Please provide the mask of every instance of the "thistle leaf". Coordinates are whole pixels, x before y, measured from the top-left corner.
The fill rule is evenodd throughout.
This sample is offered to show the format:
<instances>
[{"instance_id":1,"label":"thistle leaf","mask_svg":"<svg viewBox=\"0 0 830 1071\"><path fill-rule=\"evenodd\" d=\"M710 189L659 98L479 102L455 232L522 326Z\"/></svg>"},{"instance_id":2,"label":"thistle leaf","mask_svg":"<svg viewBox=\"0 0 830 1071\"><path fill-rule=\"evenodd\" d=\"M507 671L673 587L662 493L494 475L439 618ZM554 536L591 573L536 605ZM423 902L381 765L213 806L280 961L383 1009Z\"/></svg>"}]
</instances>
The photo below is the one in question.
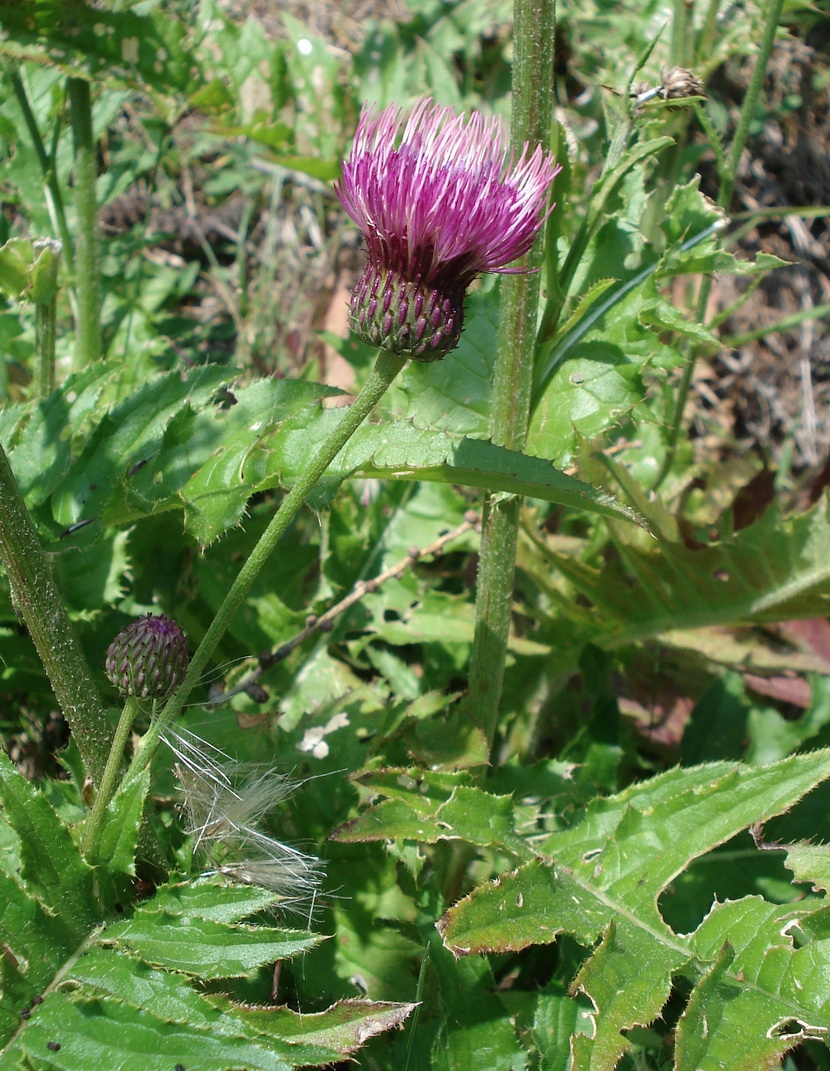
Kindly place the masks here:
<instances>
[{"instance_id":1,"label":"thistle leaf","mask_svg":"<svg viewBox=\"0 0 830 1071\"><path fill-rule=\"evenodd\" d=\"M110 806L104 836L108 847L94 873L82 859L69 830L38 789L24 780L5 755L0 754L3 842L11 848L0 857L0 943L0 1062L3 1066L84 1071L90 1067L117 1067L131 1071L178 1064L221 1071L231 1066L260 1071L287 1071L295 1067L329 1065L358 1048L365 1038L401 1023L414 1006L347 1002L311 1019L307 1029L302 1016L282 1010L263 1009L237 1004L216 990L218 980L245 975L312 948L322 940L318 935L244 921L253 914L274 908L278 898L265 890L208 880L164 886L140 906L120 905L120 921L114 921L95 889L109 890L116 876L130 871L148 775L134 779ZM214 983L211 995L191 983Z\"/></svg>"},{"instance_id":2,"label":"thistle leaf","mask_svg":"<svg viewBox=\"0 0 830 1071\"><path fill-rule=\"evenodd\" d=\"M685 935L674 933L657 910L658 897L692 860L750 826L784 812L830 774L830 751L792 757L763 768L722 763L672 770L609 798L595 801L572 829L554 833L537 846L539 858L479 888L449 910L438 924L443 940L454 954L515 951L568 933L592 952L572 986L588 996L593 1006L593 1030L574 1039L574 1071L612 1069L628 1047L624 1031L650 1023L659 1015L678 972L686 975L693 989L678 1035L676 1065L679 1071L726 1066L750 1069L776 1066L780 1055L805 1038L825 1038L830 1032L830 1010L823 981L830 952L824 903L773 905L757 896L715 905L696 931ZM792 937L795 929L800 933L798 949Z\"/></svg>"},{"instance_id":3,"label":"thistle leaf","mask_svg":"<svg viewBox=\"0 0 830 1071\"><path fill-rule=\"evenodd\" d=\"M17 411L9 430L14 446L10 460L30 505L48 503L56 525L63 529L83 521L96 522L73 536L75 547L85 547L100 539L101 525L124 525L170 509L184 510L186 527L203 543L209 543L241 519L251 494L292 484L310 455L324 440L343 413L319 406L319 399L333 390L306 382L266 379L235 390L231 406L220 392L228 373L212 367L193 369L188 375L165 374L145 384L118 404L91 430L83 421L113 375L78 380L85 401L76 415L81 429L70 448L55 433L54 422L66 416L51 400ZM635 513L608 494L556 469L551 462L438 428L424 428L390 417L358 431L321 483L322 499L331 495L345 478L366 477L456 483L547 500L620 519L637 520ZM45 436L50 442L45 475L40 452Z\"/></svg>"},{"instance_id":4,"label":"thistle leaf","mask_svg":"<svg viewBox=\"0 0 830 1071\"><path fill-rule=\"evenodd\" d=\"M68 904L73 904L73 912L68 916L79 933L93 922L95 916L92 907L92 870L83 859L68 830L42 794L22 777L5 754L0 751L0 795L6 819L16 832L20 844L21 880L32 890L47 909L57 913Z\"/></svg>"},{"instance_id":5,"label":"thistle leaf","mask_svg":"<svg viewBox=\"0 0 830 1071\"><path fill-rule=\"evenodd\" d=\"M164 965L199 978L227 978L248 975L258 967L291 957L318 944L321 938L301 932L275 930L270 927L231 925L212 920L183 915L173 915L147 907L138 909L132 919L109 927L102 939L108 945L112 944L131 952L149 964Z\"/></svg>"}]
</instances>

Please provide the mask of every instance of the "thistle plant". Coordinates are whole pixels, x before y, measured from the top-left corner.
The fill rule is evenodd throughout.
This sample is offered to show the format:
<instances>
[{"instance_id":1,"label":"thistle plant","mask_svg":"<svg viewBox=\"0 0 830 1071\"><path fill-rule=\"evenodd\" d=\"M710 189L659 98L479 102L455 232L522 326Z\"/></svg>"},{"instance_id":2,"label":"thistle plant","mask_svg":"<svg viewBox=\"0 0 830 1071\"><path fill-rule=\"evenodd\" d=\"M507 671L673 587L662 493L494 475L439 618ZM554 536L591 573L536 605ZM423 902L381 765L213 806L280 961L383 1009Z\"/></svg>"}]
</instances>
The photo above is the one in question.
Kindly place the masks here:
<instances>
[{"instance_id":1,"label":"thistle plant","mask_svg":"<svg viewBox=\"0 0 830 1071\"><path fill-rule=\"evenodd\" d=\"M527 269L508 266L528 251L544 219L543 210L557 167L541 146L525 146L518 161L508 147L507 133L501 119L476 113L466 116L428 100L421 101L408 116L395 104L378 113L370 106L363 109L352 149L336 191L345 210L362 231L367 245L367 263L350 299L350 322L353 332L366 342L420 361L435 361L457 346L463 326L465 292L479 274L521 272Z\"/></svg>"},{"instance_id":2,"label":"thistle plant","mask_svg":"<svg viewBox=\"0 0 830 1071\"><path fill-rule=\"evenodd\" d=\"M510 123L425 99L416 64L391 72L413 107L365 105L334 189L294 169L334 159L351 78L326 83L325 45L314 41L304 88L293 92L312 34L276 49L220 11L199 34L181 33L166 5L73 5L73 25L30 3L0 5L11 93L0 107L11 233L33 194L13 185L38 162L48 208L29 232L62 236L62 278L54 245L14 237L4 246L7 268L26 254L24 285L3 298L37 304L23 336L4 306L11 404L0 413L0 550L11 596L0 629L0 705L61 706L78 746L64 755L64 776L43 791L0 754L1 1064L18 1067L145 1066L264 1069L339 1065L370 1037L412 1015L411 1029L368 1057L380 1067L662 1067L673 1044L677 1069L772 1066L789 1047L828 1044L827 854L799 801L830 774L830 753L787 754L827 742L827 691L798 719L706 696L694 709L678 767L651 778L660 757L638 761L643 727L616 698L621 673L646 676L665 641L683 659L679 632L695 623L694 678L714 650L743 674L753 659L725 651L725 623L740 610L741 627L826 615L830 517L818 509L745 526L709 515L723 487L713 480L702 505L672 501L688 450L679 438L696 353L717 346L717 322L706 324L710 278L739 268L718 237L726 224L689 176L687 130L706 106L693 100L725 51L715 40L725 5L675 4L671 52L645 36L654 20L631 13L634 53L590 63L580 104L554 72L555 3L515 0L512 39L496 61L513 67ZM235 146L220 168L187 169L187 145L157 122L141 161L157 150L156 179L211 173L211 207L267 143L300 202L310 188L327 221L334 194L365 240L366 258L348 308L353 334L380 351L356 401L325 409L311 379L238 374L191 345L189 333L154 334L189 288L188 272L149 260L124 282L112 270L130 243L111 242L96 207L134 176L123 165L143 103L100 152L95 139L108 122L107 80L116 76L119 98L144 79L147 100L160 101L177 71L182 104L211 111L210 155L226 122ZM710 119L720 209L727 210L782 8L773 0L748 42L759 56L732 144L721 146ZM210 255L237 329L249 327L262 198L252 197L222 239L238 246L238 282ZM309 848L333 840L329 945L280 978L281 965L318 941L261 914L285 910L311 920L326 870ZM471 503L457 485L483 490L461 552L479 550L471 647L472 585L435 557ZM378 501L339 496L316 552L316 517L295 523L308 498L352 476L384 484ZM265 121L234 114L236 85L218 65L246 48L246 92L267 68L273 109ZM239 655L254 661L259 667L205 706L206 742L185 729L182 714ZM467 54L457 95L506 109L506 70L481 70ZM631 510L554 466L613 479L658 539L618 522L608 535L581 512L630 520ZM114 614L152 602L181 604L193 643L170 617L148 615L123 628L102 658ZM573 50L626 17L569 12ZM273 818L300 786L298 847L280 841ZM409 360L417 361L389 416L375 410ZM318 104L328 147L287 128L292 115L313 127ZM751 740L742 763L739 739L708 732L710 711ZM30 78L18 54L68 77L64 107L48 69ZM55 695L29 689L34 644ZM699 298L676 310L678 279L700 279ZM295 747L304 755L301 782L279 770ZM214 602L219 562L242 570ZM153 755L172 768L180 786L150 775ZM780 904L782 859L800 885ZM559 955L523 954L567 933ZM331 628L301 665L300 640ZM101 703L114 688L124 704L119 719ZM460 34L474 5L459 5L452 22ZM470 288L486 272L502 276L498 287ZM274 703L252 684L269 671ZM351 593L321 613L336 585ZM715 645L702 643L708 621L719 626ZM156 299L134 317L148 285Z\"/></svg>"},{"instance_id":3,"label":"thistle plant","mask_svg":"<svg viewBox=\"0 0 830 1071\"><path fill-rule=\"evenodd\" d=\"M481 272L507 272L510 262L527 251L543 223L545 202L557 168L547 152L524 145L518 160L508 151L503 124L476 114L468 119L425 99L408 117L395 105L378 114L364 107L353 147L337 189L343 205L367 237L368 263L351 301L352 323L357 333L381 347L376 364L360 394L299 477L239 573L171 698L151 723L135 755L126 783L133 783L149 763L160 740L167 735L256 576L308 495L410 358L434 361L457 345L463 325L463 301L468 286ZM227 820L229 794L239 803L240 796L225 776L213 769L207 776L190 769L182 778L194 827L202 841L213 831L236 849L251 849L253 857L223 870L238 880L289 886L288 901L312 887L319 876L314 861L273 842L250 822ZM159 669L150 659L150 634L158 642L158 626L147 622L110 651L111 673L138 694ZM141 651L147 664L141 676L129 667L129 656ZM173 656L177 673L182 661Z\"/></svg>"},{"instance_id":4,"label":"thistle plant","mask_svg":"<svg viewBox=\"0 0 830 1071\"><path fill-rule=\"evenodd\" d=\"M119 632L106 651L105 674L124 700L124 704L92 811L84 833L84 852L91 862L98 861L105 812L117 788L127 740L141 708L140 700L151 701L153 712L184 679L189 658L186 637L179 624L167 615L154 616L148 613L145 617L130 623Z\"/></svg>"},{"instance_id":5,"label":"thistle plant","mask_svg":"<svg viewBox=\"0 0 830 1071\"><path fill-rule=\"evenodd\" d=\"M353 147L337 189L343 205L367 236L368 262L351 302L352 320L358 334L380 346L376 363L358 396L301 473L236 578L193 657L183 681L143 740L130 771L136 775L150 760L163 730L174 722L254 580L312 490L410 358L437 360L457 344L463 324L463 300L467 287L480 272L510 272L509 262L528 250L544 221L544 204L557 167L542 147L524 146L518 160L506 149L506 136L500 123L474 114L470 119L425 100L405 119L400 107L390 106L377 116L371 107L364 107Z\"/></svg>"}]
</instances>

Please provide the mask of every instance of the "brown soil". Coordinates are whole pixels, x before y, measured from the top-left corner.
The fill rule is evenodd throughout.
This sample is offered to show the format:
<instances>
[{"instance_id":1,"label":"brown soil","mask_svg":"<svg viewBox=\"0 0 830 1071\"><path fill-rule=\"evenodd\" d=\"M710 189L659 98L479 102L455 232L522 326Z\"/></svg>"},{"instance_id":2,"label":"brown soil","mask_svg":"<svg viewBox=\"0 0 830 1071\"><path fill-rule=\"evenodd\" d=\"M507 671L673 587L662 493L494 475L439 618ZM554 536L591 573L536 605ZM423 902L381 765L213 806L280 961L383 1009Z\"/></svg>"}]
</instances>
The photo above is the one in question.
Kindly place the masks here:
<instances>
[{"instance_id":1,"label":"brown soil","mask_svg":"<svg viewBox=\"0 0 830 1071\"><path fill-rule=\"evenodd\" d=\"M799 314L809 314L801 323L722 351L712 362L710 372L699 380L698 400L700 416L714 417L739 441L751 442L767 462L780 463L785 446L793 445L792 467L798 471L822 469L830 456L830 347L825 318L809 318L810 310L830 302L830 255L828 218L780 215L761 222L741 239L740 247L748 256L767 251L788 262L788 266L771 272L722 325L722 336L739 336ZM733 216L762 209L830 205L830 102L826 88L819 88L828 70L828 52L793 38L778 43L769 65L764 94L767 115L761 131L749 141L741 165L732 208ZM731 103L734 121L755 61L722 70L712 89ZM748 280L722 276L712 291L716 310L728 309L749 290Z\"/></svg>"},{"instance_id":2,"label":"brown soil","mask_svg":"<svg viewBox=\"0 0 830 1071\"><path fill-rule=\"evenodd\" d=\"M723 350L713 360L699 363L689 413L693 428L702 437L714 429L740 451L753 450L773 469L786 460L795 472L830 484L830 340L823 319L809 317L810 310L830 302L830 254L827 216L802 217L781 213L759 223L740 238L739 247L748 256L769 251L789 265L767 275L756 289L747 278L719 277L713 283L710 314L736 306L721 328L722 337L739 336L799 314L808 314L799 324ZM827 87L829 29L819 28L805 42L794 37L780 41L770 63L763 95L766 118L760 131L749 140L736 185L732 218L765 209L830 205L830 105ZM280 206L279 255L269 267L275 292L273 330L261 338L248 338L242 324L238 342L261 372L280 371L291 375L309 358L319 362L319 375L348 388L349 372L317 338L320 328L346 335L345 304L356 263L356 240L352 229L339 227L336 208L316 237L308 219L312 199L302 185L288 179L288 195ZM117 234L139 221L159 237L158 255L184 259L237 242L245 203L240 197L212 207L199 198L198 171L178 204L164 207L139 186L131 189L103 212L104 230ZM360 48L368 17L407 19L403 0L353 0L335 5L326 0L298 0L276 6L272 0L231 0L227 9L239 18L258 17L266 34L282 35L281 13L286 9L343 52ZM733 129L756 60L753 56L722 68L711 81L710 92L728 105ZM190 310L197 317L235 316L231 300L216 287L205 286L204 298ZM266 236L262 214L245 237L254 269L262 268ZM286 367L275 369L260 361L259 353L281 351L288 354ZM703 161L704 190L715 195L714 171ZM558 65L568 64L568 53L561 54Z\"/></svg>"}]
</instances>

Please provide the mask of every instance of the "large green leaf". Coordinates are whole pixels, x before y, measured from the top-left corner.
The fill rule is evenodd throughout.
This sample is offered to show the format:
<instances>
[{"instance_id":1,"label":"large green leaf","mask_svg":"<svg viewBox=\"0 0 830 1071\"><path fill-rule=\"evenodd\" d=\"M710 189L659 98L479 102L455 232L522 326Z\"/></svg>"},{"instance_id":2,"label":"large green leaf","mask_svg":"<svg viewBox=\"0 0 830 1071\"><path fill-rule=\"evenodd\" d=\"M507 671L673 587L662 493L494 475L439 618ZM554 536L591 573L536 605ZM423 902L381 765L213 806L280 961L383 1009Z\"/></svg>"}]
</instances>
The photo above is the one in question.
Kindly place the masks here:
<instances>
[{"instance_id":1,"label":"large green leaf","mask_svg":"<svg viewBox=\"0 0 830 1071\"><path fill-rule=\"evenodd\" d=\"M369 427L360 430L344 452L342 464L353 466L353 474L386 478L427 480L462 484L492 491L501 491L558 503L605 515L634 520L637 516L615 501L612 496L556 469L550 461L509 450L486 441L419 429L404 423L390 427Z\"/></svg>"},{"instance_id":2,"label":"large green leaf","mask_svg":"<svg viewBox=\"0 0 830 1071\"><path fill-rule=\"evenodd\" d=\"M183 375L169 373L152 380L118 403L90 430L87 421L108 380L102 373L77 378L66 396L60 390L44 402L16 410L6 423L12 465L31 506L48 502L55 523L64 529L84 521L95 523L72 538L75 546L89 545L100 531L100 524L123 525L161 511L183 509L188 527L201 542L208 543L240 520L251 494L294 482L311 454L321 445L343 413L321 407L317 401L332 390L300 381L264 379L233 390L220 390L227 382L227 372L204 366ZM634 514L608 494L557 470L550 462L447 431L423 428L388 419L359 430L332 466L323 483L322 495L332 493L344 478L365 477L457 483L557 502L613 517L633 519ZM75 421L82 427L70 443L60 432Z\"/></svg>"},{"instance_id":3,"label":"large green leaf","mask_svg":"<svg viewBox=\"0 0 830 1071\"><path fill-rule=\"evenodd\" d=\"M550 462L448 432L417 428L406 422L386 421L359 429L331 467L322 485L329 494L346 477L370 477L457 483L559 502L607 515L632 519L635 515L614 501L613 497L555 469ZM252 443L249 428L245 428L239 451L245 457L245 470L241 470L232 439L226 436L208 465L183 488L181 494L192 513L191 526L202 542L217 536L229 523L228 494L238 497L232 520L237 518L247 495L279 484L291 485L313 451L320 446L343 414L311 406L290 418L270 437Z\"/></svg>"},{"instance_id":4,"label":"large green leaf","mask_svg":"<svg viewBox=\"0 0 830 1071\"><path fill-rule=\"evenodd\" d=\"M74 907L68 918L80 933L94 921L94 912L91 907L93 884L93 872L83 859L68 830L43 795L20 775L6 755L0 751L0 796L7 821L13 828L18 838L22 881L31 888L47 909L57 913L69 903Z\"/></svg>"},{"instance_id":5,"label":"large green leaf","mask_svg":"<svg viewBox=\"0 0 830 1071\"><path fill-rule=\"evenodd\" d=\"M449 910L439 924L445 943L456 955L521 949L568 933L593 952L573 984L592 1000L594 1032L573 1039L574 1071L612 1069L629 1045L624 1032L655 1020L670 994L675 973L685 973L694 988L677 1044L676 1071L708 1071L720 1067L753 1069L774 1066L779 1055L806 1037L826 1037L830 1031L830 1008L824 978L830 959L825 903L780 907L755 896L715 907L694 933L679 936L664 921L657 907L658 897L691 861L740 832L788 809L815 785L830 777L830 752L793 757L763 768L722 763L669 771L610 798L595 801L572 829L554 833L537 846L539 858L477 890ZM807 943L797 949L790 931L797 924Z\"/></svg>"},{"instance_id":6,"label":"large green leaf","mask_svg":"<svg viewBox=\"0 0 830 1071\"><path fill-rule=\"evenodd\" d=\"M710 964L694 991L678 1029L677 1054L679 1067L708 1069L729 1066L739 1071L778 1067L779 1057L803 1039L830 1039L830 999L825 982L830 964L830 943L826 933L799 948L792 937L817 916L826 918L827 910L768 904L759 897L749 897L736 902L717 903L692 937L696 957ZM747 1030L747 1024L755 1024L755 1029Z\"/></svg>"},{"instance_id":7,"label":"large green leaf","mask_svg":"<svg viewBox=\"0 0 830 1071\"><path fill-rule=\"evenodd\" d=\"M227 372L208 365L197 368L182 376L175 372L158 376L119 402L110 401L118 392L119 369L116 363L102 363L71 378L45 400L7 409L3 414L0 432L15 475L30 508L49 501L54 522L62 528L83 521L100 521L103 513L149 461L158 457L168 474L183 471L191 456L179 442L177 454L163 452L168 425L197 408L205 416L202 426L195 430L193 448L198 457L209 456L220 430L209 426L215 407L214 399L227 378ZM100 409L107 407L102 419Z\"/></svg>"},{"instance_id":8,"label":"large green leaf","mask_svg":"<svg viewBox=\"0 0 830 1071\"><path fill-rule=\"evenodd\" d=\"M830 599L830 502L826 499L807 511L785 518L777 506L770 507L757 522L724 541L694 549L679 543L658 542L649 547L638 547L620 538L618 542L624 565L605 573L601 586L592 586L599 608L619 621L625 619L631 627L661 632L681 622L688 627L736 621L772 621L826 615ZM638 600L625 599L622 591L630 584L622 576L634 577L638 592Z\"/></svg>"},{"instance_id":9,"label":"large green leaf","mask_svg":"<svg viewBox=\"0 0 830 1071\"><path fill-rule=\"evenodd\" d=\"M830 501L825 499L805 512L786 517L773 505L753 524L717 542L697 547L686 546L670 533L655 539L628 538L627 526L612 529L618 553L598 566L556 548L556 537L520 548L520 566L545 587L558 572L582 599L558 599L544 635L562 672L570 672L587 642L608 650L656 636L671 646L691 648L710 658L731 657L735 664L764 671L763 654L715 632L709 636L698 630L732 624L760 623L826 616L830 602ZM645 517L657 533L664 524L657 512ZM789 668L800 668L799 656L794 656ZM819 664L802 658L804 669Z\"/></svg>"},{"instance_id":10,"label":"large green leaf","mask_svg":"<svg viewBox=\"0 0 830 1071\"><path fill-rule=\"evenodd\" d=\"M4 951L0 964L0 1060L3 1066L84 1071L91 1067L118 1067L137 1071L160 1065L211 1068L245 1067L257 1071L286 1071L294 1067L328 1065L356 1050L365 1038L399 1024L412 1011L412 1005L337 1004L305 1026L302 1017L281 1009L250 1008L222 996L218 980L241 976L299 954L322 941L318 935L243 921L277 906L278 896L264 890L211 879L167 885L134 910L130 904L114 904L115 922L104 898L120 875L133 869L131 854L137 835L148 776L138 778L114 798L103 829L105 848L94 872L83 860L68 829L37 788L25 781L5 755L0 754L0 796L3 806L3 850L0 854L0 936ZM212 983L210 995L192 983Z\"/></svg>"},{"instance_id":11,"label":"large green leaf","mask_svg":"<svg viewBox=\"0 0 830 1071\"><path fill-rule=\"evenodd\" d=\"M187 524L200 540L206 543L240 520L249 497L256 491L281 484L287 477L283 452L284 425L309 414L321 415L318 405L309 404L336 391L315 384L271 378L254 382L215 400L207 407L197 406L198 399L188 398L189 404L174 415L154 449L135 456L134 464L145 462L110 501L106 517L112 523L122 523L162 509L184 508ZM298 465L308 456L308 448L297 459Z\"/></svg>"},{"instance_id":12,"label":"large green leaf","mask_svg":"<svg viewBox=\"0 0 830 1071\"><path fill-rule=\"evenodd\" d=\"M55 67L72 76L155 89L167 94L176 89L183 91L194 88L198 75L195 57L186 49L187 23L171 16L160 3L130 5L127 9L115 10L81 0L17 0L11 4L0 5L0 53L17 61L28 60Z\"/></svg>"},{"instance_id":13,"label":"large green leaf","mask_svg":"<svg viewBox=\"0 0 830 1071\"><path fill-rule=\"evenodd\" d=\"M385 841L391 839L408 839L429 843L461 836L471 844L504 847L525 860L533 854L526 841L516 833L515 823L517 814L512 797L494 795L464 784L453 787L451 792L435 791L435 781L442 779L440 774L426 774L413 779L412 772L402 771L383 771L380 775L361 778L362 785L371 790L391 797L369 808L334 832L331 839L343 842Z\"/></svg>"},{"instance_id":14,"label":"large green leaf","mask_svg":"<svg viewBox=\"0 0 830 1071\"><path fill-rule=\"evenodd\" d=\"M218 885L213 880L200 880L193 882L172 883L158 889L152 901L152 910L165 912L169 915L196 918L228 924L237 922L261 911L265 911L275 906L274 892L255 886L241 885Z\"/></svg>"},{"instance_id":15,"label":"large green leaf","mask_svg":"<svg viewBox=\"0 0 830 1071\"><path fill-rule=\"evenodd\" d=\"M279 482L279 454L274 475L269 475L270 439L284 422L322 396L333 392L328 388L302 382L271 379L257 381L230 394L227 371L206 365L185 373L160 374L118 402L108 401L118 390L119 367L112 361L70 378L66 385L43 401L10 408L0 413L0 435L29 508L49 502L55 524L63 528L85 521L122 524L162 510L183 509L193 529L211 539L238 521L253 490ZM73 537L75 546L88 544L101 529L98 524ZM101 420L98 412L104 403L109 408Z\"/></svg>"},{"instance_id":16,"label":"large green leaf","mask_svg":"<svg viewBox=\"0 0 830 1071\"><path fill-rule=\"evenodd\" d=\"M306 1062L307 1053L299 1046L295 1060L288 1045L281 1051L272 1039L257 1040L243 1035L234 1036L195 1026L187 1021L170 1021L165 1012L155 1014L141 1007L97 995L93 998L59 992L52 995L34 1012L9 1055L10 1060L28 1060L30 1066L68 1071L89 1071L90 1067L102 1068L117 1067L121 1071L145 1071L149 1068L183 1066L225 1071L230 1067L243 1067L252 1071L286 1071ZM8 1063L10 1067L27 1065Z\"/></svg>"},{"instance_id":17,"label":"large green leaf","mask_svg":"<svg viewBox=\"0 0 830 1071\"><path fill-rule=\"evenodd\" d=\"M29 1006L33 998L43 991L78 946L78 932L73 918L53 914L15 878L0 870L0 895L4 909L0 913L0 929L5 953L0 963L0 1044L4 1044L20 1026L20 1009Z\"/></svg>"},{"instance_id":18,"label":"large green leaf","mask_svg":"<svg viewBox=\"0 0 830 1071\"><path fill-rule=\"evenodd\" d=\"M220 424L205 421L192 432L192 442L176 442L177 453L171 452L168 439L169 429L198 408L210 414L208 406L227 377L223 370L204 365L183 377L177 373L168 373L151 380L110 410L98 424L52 498L52 512L59 525L70 525L82 519L99 520L116 498L119 484L129 485L147 464L160 458L169 479L183 479L191 462L190 445L199 457L215 448L221 433Z\"/></svg>"},{"instance_id":19,"label":"large green leaf","mask_svg":"<svg viewBox=\"0 0 830 1071\"><path fill-rule=\"evenodd\" d=\"M165 965L197 977L215 977L220 978L242 976L263 965L291 957L314 946L321 938L301 932L275 930L270 927L231 925L212 920L179 915L170 915L163 911L140 908L132 919L109 927L103 939L133 953L148 963Z\"/></svg>"},{"instance_id":20,"label":"large green leaf","mask_svg":"<svg viewBox=\"0 0 830 1071\"><path fill-rule=\"evenodd\" d=\"M102 362L66 379L64 387L36 402L0 408L0 439L8 455L19 486L30 508L40 505L58 487L68 468L73 452L73 444L89 427L103 393L116 376L116 369Z\"/></svg>"}]
</instances>

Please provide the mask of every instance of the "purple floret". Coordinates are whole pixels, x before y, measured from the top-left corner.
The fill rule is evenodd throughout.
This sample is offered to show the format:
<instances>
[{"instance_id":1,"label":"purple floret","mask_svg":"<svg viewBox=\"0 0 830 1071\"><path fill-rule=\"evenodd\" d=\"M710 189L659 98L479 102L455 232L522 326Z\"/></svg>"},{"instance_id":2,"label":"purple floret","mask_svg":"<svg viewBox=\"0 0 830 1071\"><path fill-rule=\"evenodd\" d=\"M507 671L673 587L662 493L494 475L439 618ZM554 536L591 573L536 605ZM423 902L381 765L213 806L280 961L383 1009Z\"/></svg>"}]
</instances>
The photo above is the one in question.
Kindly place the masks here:
<instances>
[{"instance_id":1,"label":"purple floret","mask_svg":"<svg viewBox=\"0 0 830 1071\"><path fill-rule=\"evenodd\" d=\"M463 326L463 300L466 289L480 273L522 271L508 265L528 251L544 220L548 191L558 169L548 152L526 146L517 162L510 150L502 121L476 113L466 116L425 99L408 115L395 104L380 112L364 106L351 152L335 190L345 209L364 234L369 261L351 299L351 327L367 342L423 360L435 360L456 346Z\"/></svg>"}]
</instances>

